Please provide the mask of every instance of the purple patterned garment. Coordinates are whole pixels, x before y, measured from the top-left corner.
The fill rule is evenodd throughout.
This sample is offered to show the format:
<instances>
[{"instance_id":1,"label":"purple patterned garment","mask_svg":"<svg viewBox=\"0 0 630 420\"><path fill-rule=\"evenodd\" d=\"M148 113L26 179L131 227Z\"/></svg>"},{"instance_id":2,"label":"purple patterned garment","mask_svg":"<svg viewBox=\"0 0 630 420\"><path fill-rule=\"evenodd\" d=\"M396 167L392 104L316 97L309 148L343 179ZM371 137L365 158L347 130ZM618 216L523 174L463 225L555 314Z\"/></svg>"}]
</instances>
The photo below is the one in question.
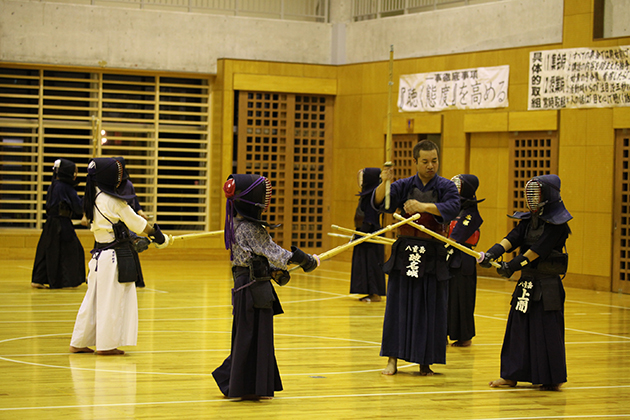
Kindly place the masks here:
<instances>
[{"instance_id":1,"label":"purple patterned garment","mask_svg":"<svg viewBox=\"0 0 630 420\"><path fill-rule=\"evenodd\" d=\"M286 250L275 243L267 231L261 224L238 218L234 218L234 242L232 245L232 250L233 256L232 265L246 267L253 255L261 255L267 258L272 268L282 269L286 270L289 259L293 256L292 252Z\"/></svg>"}]
</instances>

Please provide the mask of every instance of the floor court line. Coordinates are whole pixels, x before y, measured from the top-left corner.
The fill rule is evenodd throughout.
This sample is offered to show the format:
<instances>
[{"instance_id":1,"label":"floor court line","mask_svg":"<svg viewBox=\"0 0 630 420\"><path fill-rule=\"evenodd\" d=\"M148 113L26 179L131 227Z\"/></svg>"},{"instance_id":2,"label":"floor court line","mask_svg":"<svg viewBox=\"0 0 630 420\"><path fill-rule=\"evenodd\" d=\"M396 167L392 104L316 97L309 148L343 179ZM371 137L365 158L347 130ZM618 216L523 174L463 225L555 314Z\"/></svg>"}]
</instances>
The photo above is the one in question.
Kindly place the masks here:
<instances>
[{"instance_id":1,"label":"floor court line","mask_svg":"<svg viewBox=\"0 0 630 420\"><path fill-rule=\"evenodd\" d=\"M304 400L327 399L388 397L428 395L438 396L441 395L457 395L487 393L491 392L500 393L530 392L535 391L535 387L488 389L449 391L425 391L381 393L312 395L294 396L276 396L273 400ZM177 404L179 405L186 404L198 404L222 402L227 402L225 398L217 399L188 400L184 401L169 401L118 403L108 404L89 404L56 406L34 407L18 407L0 408L0 412L5 411L14 411L75 409L105 407L120 407ZM630 417L630 412L620 414L598 415L537 416L494 418L470 418L470 420L518 420L551 419L596 418L611 418ZM625 389L630 388L630 385L618 385L616 386L574 387L563 387L561 392L566 391L573 390L582 391L580 390L591 391L601 389Z\"/></svg>"}]
</instances>

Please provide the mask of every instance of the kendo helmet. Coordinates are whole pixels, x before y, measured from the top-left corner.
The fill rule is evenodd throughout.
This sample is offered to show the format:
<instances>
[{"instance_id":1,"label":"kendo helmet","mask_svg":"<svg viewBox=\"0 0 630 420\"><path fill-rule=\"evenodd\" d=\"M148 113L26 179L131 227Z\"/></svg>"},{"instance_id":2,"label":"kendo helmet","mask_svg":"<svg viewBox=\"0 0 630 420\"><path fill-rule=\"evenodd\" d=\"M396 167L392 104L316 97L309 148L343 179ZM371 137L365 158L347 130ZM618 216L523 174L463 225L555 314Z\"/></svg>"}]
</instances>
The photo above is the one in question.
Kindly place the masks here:
<instances>
[{"instance_id":1,"label":"kendo helmet","mask_svg":"<svg viewBox=\"0 0 630 420\"><path fill-rule=\"evenodd\" d=\"M527 206L531 214L535 214L545 221L554 224L560 224L565 223L573 218L566 208L560 194L561 181L557 175L553 174L543 175L534 177L528 181L525 187L525 195ZM522 212L515 212L514 218L527 218L526 214Z\"/></svg>"},{"instance_id":2,"label":"kendo helmet","mask_svg":"<svg viewBox=\"0 0 630 420\"><path fill-rule=\"evenodd\" d=\"M255 174L232 174L228 178L223 187L225 195L228 200L228 207L231 204L233 216L238 214L245 219L263 224L268 226L268 224L262 220L262 212L266 210L270 204L272 191L271 182L265 177Z\"/></svg>"},{"instance_id":3,"label":"kendo helmet","mask_svg":"<svg viewBox=\"0 0 630 420\"><path fill-rule=\"evenodd\" d=\"M67 184L76 185L77 183L75 179L76 164L68 159L61 158L55 160L53 166L53 179L57 179Z\"/></svg>"},{"instance_id":4,"label":"kendo helmet","mask_svg":"<svg viewBox=\"0 0 630 420\"><path fill-rule=\"evenodd\" d=\"M94 158L88 163L85 193L83 203L84 213L89 221L93 221L95 201L97 196L96 186L104 193L128 201L135 196L125 189L128 178L125 171L123 163L115 158Z\"/></svg>"},{"instance_id":5,"label":"kendo helmet","mask_svg":"<svg viewBox=\"0 0 630 420\"><path fill-rule=\"evenodd\" d=\"M224 192L227 199L226 208L226 214L224 232L225 247L231 251L231 258L233 257L231 248L235 240L233 218L238 214L243 218L267 226L270 224L262 220L262 212L267 209L271 200L271 196L272 190L270 181L265 177L255 174L231 174L228 178L223 187ZM269 227L278 227L277 225Z\"/></svg>"},{"instance_id":6,"label":"kendo helmet","mask_svg":"<svg viewBox=\"0 0 630 420\"><path fill-rule=\"evenodd\" d=\"M377 188L380 183L380 179L381 169L379 168L370 167L359 170L359 185L361 188L361 192L358 194L362 196L365 195L370 194Z\"/></svg>"},{"instance_id":7,"label":"kendo helmet","mask_svg":"<svg viewBox=\"0 0 630 420\"><path fill-rule=\"evenodd\" d=\"M98 187L103 192L118 198L125 200L133 199L134 195L129 193L126 188L126 184L128 180L128 175L124 166L124 162L119 158L93 158L88 165L88 173L87 182Z\"/></svg>"},{"instance_id":8,"label":"kendo helmet","mask_svg":"<svg viewBox=\"0 0 630 420\"><path fill-rule=\"evenodd\" d=\"M486 199L477 200L476 195L476 191L479 186L479 181L477 176L470 174L460 174L451 178L451 180L456 186L460 195L462 207L467 207L470 205L478 203L483 201Z\"/></svg>"}]
</instances>

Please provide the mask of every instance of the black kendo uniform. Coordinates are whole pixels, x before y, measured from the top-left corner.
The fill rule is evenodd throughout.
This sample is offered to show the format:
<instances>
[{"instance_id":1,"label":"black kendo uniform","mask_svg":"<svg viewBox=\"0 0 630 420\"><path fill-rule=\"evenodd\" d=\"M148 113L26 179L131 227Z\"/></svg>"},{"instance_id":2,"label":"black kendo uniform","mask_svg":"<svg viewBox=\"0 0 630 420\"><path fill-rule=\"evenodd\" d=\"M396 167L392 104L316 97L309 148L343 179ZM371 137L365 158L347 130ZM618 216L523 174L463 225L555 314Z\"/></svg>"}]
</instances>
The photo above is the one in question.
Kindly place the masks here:
<instances>
[{"instance_id":1,"label":"black kendo uniform","mask_svg":"<svg viewBox=\"0 0 630 420\"><path fill-rule=\"evenodd\" d=\"M446 260L447 253L443 243L408 225L402 225L399 229L399 237L393 245L390 258L384 265L383 269L389 276L380 356L391 357L423 365L446 364L446 356L448 281L450 276ZM383 202L379 207L379 211L393 212L404 207L404 203L409 199L435 203L442 216L438 217L425 212L417 222L436 232L445 232L444 226L456 217L459 211L460 201L457 189L451 180L436 175L424 186L418 175L396 181L391 184L390 198L391 202L390 209L385 211Z\"/></svg>"},{"instance_id":2,"label":"black kendo uniform","mask_svg":"<svg viewBox=\"0 0 630 420\"><path fill-rule=\"evenodd\" d=\"M513 294L501 355L501 379L547 385L559 385L567 381L564 333L564 309L565 293L561 278L567 271L568 256L565 252L565 242L571 232L567 222L573 218L565 207L560 195L560 179L556 174L533 177L526 186L526 193L531 212L516 212L512 217L521 221L505 238L515 247L520 247L519 255L509 262L503 262L497 273L509 278L515 271L522 269L522 274ZM495 244L486 254L485 265L505 252L500 244ZM530 249L540 256L530 263L523 254Z\"/></svg>"},{"instance_id":3,"label":"black kendo uniform","mask_svg":"<svg viewBox=\"0 0 630 420\"><path fill-rule=\"evenodd\" d=\"M275 392L283 389L274 349L273 317L284 312L270 280L274 280L282 286L290 280L286 268L289 263L299 264L305 272L314 270L318 265L314 258L295 247L290 252L275 244L265 228L268 224L261 220L263 210L267 208L271 197L271 185L267 178L252 174L232 174L223 187L227 198L226 221L224 230L226 249L230 249L234 284L232 291L233 313L231 352L222 365L215 369L212 374L222 393L230 398L247 397L273 397Z\"/></svg>"},{"instance_id":4,"label":"black kendo uniform","mask_svg":"<svg viewBox=\"0 0 630 420\"><path fill-rule=\"evenodd\" d=\"M475 335L475 328L474 313L476 297L477 273L476 269L477 263L475 258L455 248L449 248L450 255L448 259L451 276L449 283L449 293L447 325L448 335L451 340L461 342L471 340ZM477 200L475 194L479 184L478 178L474 175L468 174L461 174L452 178L460 191L461 203L461 209L459 214L451 224L449 238L471 249L477 244L479 237L479 228L483 222L476 205L484 200Z\"/></svg>"},{"instance_id":5,"label":"black kendo uniform","mask_svg":"<svg viewBox=\"0 0 630 420\"><path fill-rule=\"evenodd\" d=\"M78 286L85 282L86 276L84 250L76 234L71 218L81 218L83 214L82 207L82 202L75 189L77 183L74 178L76 166L72 161L65 159L57 159L53 168L53 180L47 191L46 204L46 220L38 244L32 274L32 282L33 286L42 285L48 285L52 289Z\"/></svg>"},{"instance_id":6,"label":"black kendo uniform","mask_svg":"<svg viewBox=\"0 0 630 420\"><path fill-rule=\"evenodd\" d=\"M385 276L382 270L382 266L384 259L384 245L375 243L364 242L353 247L350 287L350 294L363 294L384 296L386 292ZM363 183L358 206L355 215L355 226L357 231L371 233L381 229L380 218L380 213L373 208L370 202L373 191L379 185L381 168L364 168L363 173Z\"/></svg>"}]
</instances>

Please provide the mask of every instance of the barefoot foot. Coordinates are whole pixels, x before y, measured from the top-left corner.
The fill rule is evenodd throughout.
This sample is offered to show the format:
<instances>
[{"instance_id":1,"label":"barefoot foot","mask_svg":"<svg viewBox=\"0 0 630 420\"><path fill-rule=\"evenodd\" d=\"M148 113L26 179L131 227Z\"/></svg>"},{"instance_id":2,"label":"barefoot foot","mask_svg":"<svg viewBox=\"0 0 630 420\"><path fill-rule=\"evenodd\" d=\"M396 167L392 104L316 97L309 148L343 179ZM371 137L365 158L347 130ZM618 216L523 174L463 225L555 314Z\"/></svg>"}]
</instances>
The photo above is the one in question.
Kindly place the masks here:
<instances>
[{"instance_id":1,"label":"barefoot foot","mask_svg":"<svg viewBox=\"0 0 630 420\"><path fill-rule=\"evenodd\" d=\"M435 373L431 370L430 365L420 365L420 375L423 376L433 376L434 374Z\"/></svg>"},{"instance_id":2,"label":"barefoot foot","mask_svg":"<svg viewBox=\"0 0 630 420\"><path fill-rule=\"evenodd\" d=\"M489 385L491 387L503 387L507 386L512 387L516 386L517 382L512 380L506 380L502 378L498 379L490 382Z\"/></svg>"},{"instance_id":3,"label":"barefoot foot","mask_svg":"<svg viewBox=\"0 0 630 420\"><path fill-rule=\"evenodd\" d=\"M38 289L46 289L47 287L47 285L42 284L33 282L32 284L31 282L31 287Z\"/></svg>"},{"instance_id":4,"label":"barefoot foot","mask_svg":"<svg viewBox=\"0 0 630 420\"><path fill-rule=\"evenodd\" d=\"M96 351L97 355L105 355L103 356L112 355L123 355L125 352L116 348L114 349L102 351Z\"/></svg>"},{"instance_id":5,"label":"barefoot foot","mask_svg":"<svg viewBox=\"0 0 630 420\"><path fill-rule=\"evenodd\" d=\"M397 359L391 357L388 359L388 363L386 367L381 373L384 375L395 375L397 372Z\"/></svg>"},{"instance_id":6,"label":"barefoot foot","mask_svg":"<svg viewBox=\"0 0 630 420\"><path fill-rule=\"evenodd\" d=\"M79 348L71 346L70 347L69 349L70 353L92 353L95 351L87 347L83 347Z\"/></svg>"}]
</instances>

